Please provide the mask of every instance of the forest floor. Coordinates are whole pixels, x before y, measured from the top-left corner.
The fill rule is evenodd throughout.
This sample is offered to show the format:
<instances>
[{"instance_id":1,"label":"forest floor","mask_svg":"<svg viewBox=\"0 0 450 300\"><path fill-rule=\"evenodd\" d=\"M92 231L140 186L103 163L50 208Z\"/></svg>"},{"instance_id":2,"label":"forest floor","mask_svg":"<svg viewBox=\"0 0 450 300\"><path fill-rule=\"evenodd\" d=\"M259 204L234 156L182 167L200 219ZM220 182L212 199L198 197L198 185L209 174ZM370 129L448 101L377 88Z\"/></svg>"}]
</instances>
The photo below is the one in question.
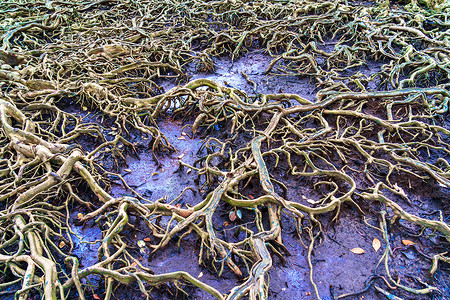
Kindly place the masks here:
<instances>
[{"instance_id":1,"label":"forest floor","mask_svg":"<svg viewBox=\"0 0 450 300\"><path fill-rule=\"evenodd\" d=\"M352 299L450 299L450 117L448 105L450 100L450 8L437 2L407 3L357 1L146 1L46 2L9 0L0 4L0 298L7 299Z\"/></svg>"}]
</instances>

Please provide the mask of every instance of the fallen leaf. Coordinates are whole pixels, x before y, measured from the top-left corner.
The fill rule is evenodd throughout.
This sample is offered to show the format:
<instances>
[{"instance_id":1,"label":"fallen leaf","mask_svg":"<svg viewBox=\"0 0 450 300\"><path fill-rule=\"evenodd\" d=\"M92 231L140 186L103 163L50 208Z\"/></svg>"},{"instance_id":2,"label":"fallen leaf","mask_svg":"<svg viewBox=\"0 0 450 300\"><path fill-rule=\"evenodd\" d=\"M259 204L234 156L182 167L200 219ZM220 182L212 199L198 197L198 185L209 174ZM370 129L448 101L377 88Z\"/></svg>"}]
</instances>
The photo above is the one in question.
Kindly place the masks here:
<instances>
[{"instance_id":1,"label":"fallen leaf","mask_svg":"<svg viewBox=\"0 0 450 300\"><path fill-rule=\"evenodd\" d=\"M184 136L186 136L188 135L184 132L180 133Z\"/></svg>"},{"instance_id":2,"label":"fallen leaf","mask_svg":"<svg viewBox=\"0 0 450 300\"><path fill-rule=\"evenodd\" d=\"M179 138L178 136L178 140L185 140L185 137L184 136L180 136Z\"/></svg>"},{"instance_id":3,"label":"fallen leaf","mask_svg":"<svg viewBox=\"0 0 450 300\"><path fill-rule=\"evenodd\" d=\"M254 199L254 196L250 194L248 196L249 199Z\"/></svg>"},{"instance_id":4,"label":"fallen leaf","mask_svg":"<svg viewBox=\"0 0 450 300\"><path fill-rule=\"evenodd\" d=\"M302 195L303 200L304 199L306 199L308 198L304 195Z\"/></svg>"},{"instance_id":5,"label":"fallen leaf","mask_svg":"<svg viewBox=\"0 0 450 300\"><path fill-rule=\"evenodd\" d=\"M354 248L350 250L352 252L356 254L364 254L365 252L366 251L361 248L357 247L358 248Z\"/></svg>"},{"instance_id":6,"label":"fallen leaf","mask_svg":"<svg viewBox=\"0 0 450 300\"><path fill-rule=\"evenodd\" d=\"M147 237L143 239L145 242L150 242L151 240L151 239Z\"/></svg>"},{"instance_id":7,"label":"fallen leaf","mask_svg":"<svg viewBox=\"0 0 450 300\"><path fill-rule=\"evenodd\" d=\"M237 218L242 219L242 212L238 209L237 211L236 209L236 214Z\"/></svg>"},{"instance_id":8,"label":"fallen leaf","mask_svg":"<svg viewBox=\"0 0 450 300\"><path fill-rule=\"evenodd\" d=\"M201 278L203 276L203 272L200 272L198 276L198 278Z\"/></svg>"},{"instance_id":9,"label":"fallen leaf","mask_svg":"<svg viewBox=\"0 0 450 300\"><path fill-rule=\"evenodd\" d=\"M63 241L61 241L59 244L59 248L62 248L67 244Z\"/></svg>"},{"instance_id":10,"label":"fallen leaf","mask_svg":"<svg viewBox=\"0 0 450 300\"><path fill-rule=\"evenodd\" d=\"M415 243L409 240L403 239L405 240L402 240L403 245L407 246L410 245L414 245Z\"/></svg>"},{"instance_id":11,"label":"fallen leaf","mask_svg":"<svg viewBox=\"0 0 450 300\"><path fill-rule=\"evenodd\" d=\"M232 222L236 220L236 215L234 211L231 211L229 214L229 218Z\"/></svg>"},{"instance_id":12,"label":"fallen leaf","mask_svg":"<svg viewBox=\"0 0 450 300\"><path fill-rule=\"evenodd\" d=\"M143 240L139 240L137 243L138 246L142 248L146 246L145 242Z\"/></svg>"},{"instance_id":13,"label":"fallen leaf","mask_svg":"<svg viewBox=\"0 0 450 300\"><path fill-rule=\"evenodd\" d=\"M93 297L93 299L98 300L102 300L101 297L100 297L96 294L94 294Z\"/></svg>"},{"instance_id":14,"label":"fallen leaf","mask_svg":"<svg viewBox=\"0 0 450 300\"><path fill-rule=\"evenodd\" d=\"M372 244L373 249L374 247L375 252L376 252L380 249L381 245L381 243L379 239L375 238L374 237Z\"/></svg>"},{"instance_id":15,"label":"fallen leaf","mask_svg":"<svg viewBox=\"0 0 450 300\"><path fill-rule=\"evenodd\" d=\"M82 109L84 111L86 111L88 108L85 106L83 106Z\"/></svg>"},{"instance_id":16,"label":"fallen leaf","mask_svg":"<svg viewBox=\"0 0 450 300\"><path fill-rule=\"evenodd\" d=\"M84 215L82 213L78 213L77 216L78 220L79 219L83 218Z\"/></svg>"},{"instance_id":17,"label":"fallen leaf","mask_svg":"<svg viewBox=\"0 0 450 300\"><path fill-rule=\"evenodd\" d=\"M223 226L227 226L231 224L227 221L226 220L223 224Z\"/></svg>"}]
</instances>

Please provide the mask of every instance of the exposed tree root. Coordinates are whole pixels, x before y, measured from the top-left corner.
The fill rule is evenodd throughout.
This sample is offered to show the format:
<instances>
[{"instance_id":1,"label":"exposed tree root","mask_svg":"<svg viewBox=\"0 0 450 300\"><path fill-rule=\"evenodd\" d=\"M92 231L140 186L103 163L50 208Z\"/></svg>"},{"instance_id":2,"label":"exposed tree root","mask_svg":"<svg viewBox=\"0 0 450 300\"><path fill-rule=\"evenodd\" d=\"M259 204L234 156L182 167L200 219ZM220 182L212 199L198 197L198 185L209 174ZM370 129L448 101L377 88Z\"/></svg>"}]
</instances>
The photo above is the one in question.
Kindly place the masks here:
<instances>
[{"instance_id":1,"label":"exposed tree root","mask_svg":"<svg viewBox=\"0 0 450 300\"><path fill-rule=\"evenodd\" d=\"M274 245L283 248L281 213L287 213L297 225L298 235L309 239L308 256L311 283L319 300L319 293L314 277L311 254L324 233L318 216L332 211L336 220L344 203L354 206L363 215L363 202L381 206L380 224L387 246L383 256L388 288L398 288L415 295L440 292L431 283L421 290L396 281L389 273L390 253L388 220L401 220L435 231L441 243L450 243L450 228L446 220L414 215L398 203L400 199L408 200L408 190L402 179L424 181L435 189L450 188L449 141L450 132L441 117L448 114L450 69L447 6L433 1L425 2L440 13L431 13L415 2L401 9L391 9L387 1L368 7L351 7L347 1L268 1L194 1L98 1L90 3L8 1L0 3L0 125L2 130L0 136L0 264L9 281L0 286L21 285L16 293L17 299L28 299L29 293L39 291L45 299L67 298L76 294L81 299L88 299L84 278L94 274L101 276L105 283L105 299L111 299L115 285L136 283L147 298L152 287L172 281L181 290L180 282L191 284L219 299L266 299L268 295L268 273L273 263L271 255L283 256ZM102 161L113 159L116 169L128 154L136 154L133 131L150 138L149 146L156 161L161 154L176 150L158 127L159 117L169 114L175 117L191 116L195 118L186 129L193 135L208 135L217 124L224 129L221 138L210 138L205 143L206 155L192 166L180 160L180 166L197 171L199 182L210 189L203 201L192 207L181 207L159 200L152 203L133 189L134 196L113 197L108 190L107 175L114 175L114 168L100 166ZM213 71L215 57L226 54L234 59L253 47L262 47L273 57L265 73L272 75L309 76L318 89L315 102L294 94L286 93L249 96L243 91L206 79L196 79L163 92L156 83L163 78L186 79L185 71L191 63L201 72ZM132 216L144 222L153 243L152 255L176 239L180 243L189 233L196 233L200 242L199 264L210 264L220 276L227 266L237 277L248 276L242 284L229 291L219 291L184 271L156 275L136 258L135 245L129 245L124 237ZM72 255L71 209L75 203L92 210L77 221L83 223L94 220L103 230L96 264L81 268L77 257ZM223 240L214 227L213 217L224 204L253 211L255 220L249 228L241 226L247 237L235 243ZM285 178L310 181L323 196L313 202L286 197ZM87 120L87 109L114 123L114 138L111 130L79 118L66 107L70 101ZM352 72L352 68L366 64L369 59L385 61L380 71L368 76ZM429 275L435 275L439 262L449 263L448 253L433 253ZM78 139L89 136L96 144L90 151L79 147ZM259 194L256 198L249 194L246 184L255 178ZM155 220L162 215L172 217L166 228L161 228ZM332 52L321 50L326 40L336 44ZM391 293L376 285L376 290L390 297ZM368 87L373 83L379 83L376 91Z\"/></svg>"}]
</instances>

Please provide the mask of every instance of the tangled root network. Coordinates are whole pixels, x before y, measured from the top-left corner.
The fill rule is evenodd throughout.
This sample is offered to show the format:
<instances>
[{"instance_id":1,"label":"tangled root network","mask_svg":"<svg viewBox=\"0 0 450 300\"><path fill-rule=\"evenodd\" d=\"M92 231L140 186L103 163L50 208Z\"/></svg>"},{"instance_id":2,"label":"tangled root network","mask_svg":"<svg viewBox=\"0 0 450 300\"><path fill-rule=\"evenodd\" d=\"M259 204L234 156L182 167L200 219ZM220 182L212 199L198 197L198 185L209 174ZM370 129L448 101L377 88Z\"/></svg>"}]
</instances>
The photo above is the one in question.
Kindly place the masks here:
<instances>
[{"instance_id":1,"label":"tangled root network","mask_svg":"<svg viewBox=\"0 0 450 300\"><path fill-rule=\"evenodd\" d=\"M442 250L449 247L450 129L448 119L450 92L450 8L446 1L374 2L290 0L245 1L151 0L50 1L6 0L0 2L0 295L14 294L19 300L38 295L45 299L88 299L93 296L87 278L91 275L99 276L104 289L101 299L111 299L118 285L135 285L147 299L153 289L165 284L181 292L193 286L219 299L267 299L269 295L269 273L275 256L283 260L287 253L283 240L282 215L295 223L297 240L306 249L312 295L321 298L314 276L312 254L316 245L325 241L323 219L330 216L329 224L339 222L341 208L353 208L367 227L376 228L384 237L377 290L392 299L395 288L412 297L443 293L431 280L438 269L450 261L445 251L425 254L430 269L427 282L404 281L390 273L391 228L406 225L420 237L438 239ZM196 173L199 187L204 191L202 201L193 205L176 205L171 198L152 201L133 189L118 172L127 155L137 155L134 136L146 136L156 164L159 158L176 150L157 124L166 116L183 119L186 135L204 138L204 154L194 165L179 161L179 171ZM216 59L225 57L234 61L256 48L271 58L265 73L268 79L281 76L309 79L316 89L313 101L296 94L248 94L244 91L203 78L190 81L186 73L190 67L203 74L214 72ZM150 256L193 235L199 244L198 262L219 276L224 272L232 272L241 280L231 291L221 291L184 271L156 274L140 259L140 246L126 235L134 228L131 217L145 225ZM102 230L96 263L84 266L72 251L75 247L72 223L85 224L90 222ZM250 221L239 227L242 239L226 240L212 221L224 205L244 212ZM444 195L444 210L423 216L410 209L413 186L423 185ZM290 196L288 182L301 182L318 196L313 200ZM112 174L131 190L132 194L115 198L110 190ZM116 131L85 119L87 109L112 122ZM176 86L166 92L158 85L165 80L176 82ZM362 74L359 70L375 63L380 66ZM170 219L166 227L159 224L161 216ZM75 207L87 212L77 216L72 213ZM371 211L378 219L364 217ZM90 147L80 145L89 139ZM242 74L254 85L250 75ZM214 133L219 125L223 132Z\"/></svg>"}]
</instances>

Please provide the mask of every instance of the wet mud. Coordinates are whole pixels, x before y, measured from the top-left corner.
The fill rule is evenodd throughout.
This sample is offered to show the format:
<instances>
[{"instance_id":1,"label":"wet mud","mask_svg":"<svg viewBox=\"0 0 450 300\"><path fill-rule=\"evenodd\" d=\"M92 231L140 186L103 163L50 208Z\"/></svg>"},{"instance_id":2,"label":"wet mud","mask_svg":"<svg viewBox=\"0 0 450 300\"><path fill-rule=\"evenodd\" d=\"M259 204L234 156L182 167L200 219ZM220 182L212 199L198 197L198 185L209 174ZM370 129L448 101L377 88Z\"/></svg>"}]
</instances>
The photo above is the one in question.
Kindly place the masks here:
<instances>
[{"instance_id":1,"label":"wet mud","mask_svg":"<svg viewBox=\"0 0 450 300\"><path fill-rule=\"evenodd\" d=\"M373 238L383 241L383 233L366 225L360 213L352 206L343 205L337 222L332 222L333 212L320 216L320 221L325 225L323 238L316 243L312 254L313 276L323 300L334 299L340 295L362 291L375 273L383 274L383 266L379 262L384 252L383 244L377 252L372 247ZM120 173L129 185L145 199L152 201L165 201L185 207L199 203L208 192L196 182L196 175L185 168L180 168L179 160L191 165L207 153L203 147L207 137L220 135L221 128L215 128L205 136L194 136L184 121L168 116L158 121L159 128L176 150L159 156L155 159L148 146L149 140L143 136L134 136L134 143L140 145L137 156L127 156L125 165L120 169ZM215 72L199 73L193 69L188 73L191 79L208 78L227 86L234 87L253 95L260 93L295 93L311 101L315 99L314 83L307 77L266 75L265 71L271 60L270 56L257 51L245 54L235 61L224 58L215 59ZM282 237L286 250L285 261L273 255L273 266L269 273L270 286L269 299L316 299L310 280L310 269L306 260L309 242L302 240L297 233L292 218L282 214L283 233ZM134 253L141 263L157 274L175 271L185 271L224 293L243 282L226 269L219 279L215 270L198 264L199 242L192 234L178 245L174 242L149 257L150 248L139 252L137 246ZM395 254L391 263L391 272L413 284L427 276L429 261L417 252L426 253L428 249L435 249L438 245L423 244L428 239L414 238L403 231L397 233L391 241ZM75 247L72 253L81 258L81 264L87 266L96 263L98 245L85 243L101 239L101 231L94 224L72 225ZM415 202L406 206L407 211L420 215L443 209L443 201L425 201L437 196L425 186L417 186L415 194L407 195ZM288 191L286 199L299 202L314 201L320 197L310 184L297 178L286 179L286 174L278 173L279 179L287 182ZM231 207L221 203L219 209L222 213L215 217L214 224L224 236L228 235L232 239L238 225L247 224L252 227L253 217L244 210L242 219L231 222L228 216ZM161 288L155 288L151 293L152 299L211 299L210 295L199 289L188 286L184 287L185 295L168 285ZM437 275L435 284L443 293L435 299L450 299L449 278L450 271L446 269ZM120 286L114 293L115 299L142 299L137 287ZM131 218L130 223L136 227L129 231L128 237L136 242L151 237L144 224L134 223ZM111 182L111 194L116 197L133 194L118 179ZM346 72L361 72L368 76L379 69L381 63L375 62ZM354 295L345 299L384 299L386 297L372 290L362 296ZM376 212L368 208L365 220L375 226ZM178 84L169 79L158 84L167 90ZM170 226L168 217L161 217L160 226ZM401 239L411 239L416 245L404 246ZM247 192L256 196L260 192L249 185ZM365 250L364 254L351 253L352 248L361 248ZM408 295L407 299L430 299L428 295L412 297ZM249 83L241 73L246 74L256 85ZM371 82L369 88L377 90L376 82ZM91 282L101 285L96 278L90 278ZM449 193L436 195L448 199ZM180 198L180 194L186 188L190 188ZM414 252L412 247L419 248Z\"/></svg>"},{"instance_id":2,"label":"wet mud","mask_svg":"<svg viewBox=\"0 0 450 300\"><path fill-rule=\"evenodd\" d=\"M254 3L243 1L205 1L181 2L98 1L90 3L6 1L1 15L3 40L0 52L0 112L3 122L1 159L2 189L10 194L1 201L2 262L5 266L0 273L0 299L56 299L58 283L66 281L66 299L116 299L212 299L212 295L180 278L162 282L150 275L184 271L225 295L246 281L253 264L270 261L260 249L269 250L272 266L259 277L268 282L258 291L272 299L443 299L450 299L450 265L440 260L436 272L430 270L434 256L449 256L448 232L435 224L450 223L449 145L450 141L449 87L447 15L433 13L420 1L328 1L299 6L297 0ZM244 201L271 194L265 205L241 201L237 204L220 194L210 202L202 217L186 209L201 203L222 179L228 195ZM291 110L290 96L261 98L264 94L292 93L310 101L295 102L308 107ZM232 189L227 185L236 164L249 175ZM226 155L215 155L202 175L196 172L207 164L204 159L218 150L222 144ZM58 267L49 271L39 261L40 252ZM76 257L83 276L81 289L76 280ZM189 227L171 231L184 217ZM236 91L193 79L205 78ZM17 258L21 253L29 256L36 266ZM313 212L313 208L332 208L329 213ZM405 222L407 213L422 220ZM29 225L19 228L22 213ZM267 236L279 231L282 241ZM173 89L191 81L190 88ZM243 103L233 95L248 96ZM268 99L269 105L259 106L261 99ZM406 9L407 3L423 13ZM308 209L293 209L296 202ZM281 231L277 225L277 212L280 216ZM113 251L115 260L106 261ZM430 87L441 89L437 95ZM230 260L238 266L232 270Z\"/></svg>"},{"instance_id":3,"label":"wet mud","mask_svg":"<svg viewBox=\"0 0 450 300\"><path fill-rule=\"evenodd\" d=\"M219 57L214 59L214 63L215 69L208 72L198 72L193 64L190 65L186 73L187 77L191 80L202 78L210 79L224 86L233 87L246 92L249 95L264 94L291 93L295 93L309 100L314 101L315 97L315 85L311 78L304 76L304 77L288 75L284 76L277 76L271 73L265 73L273 58L263 51L256 50L244 54L234 61L227 57ZM168 80L158 83L167 91L178 83Z\"/></svg>"}]
</instances>

